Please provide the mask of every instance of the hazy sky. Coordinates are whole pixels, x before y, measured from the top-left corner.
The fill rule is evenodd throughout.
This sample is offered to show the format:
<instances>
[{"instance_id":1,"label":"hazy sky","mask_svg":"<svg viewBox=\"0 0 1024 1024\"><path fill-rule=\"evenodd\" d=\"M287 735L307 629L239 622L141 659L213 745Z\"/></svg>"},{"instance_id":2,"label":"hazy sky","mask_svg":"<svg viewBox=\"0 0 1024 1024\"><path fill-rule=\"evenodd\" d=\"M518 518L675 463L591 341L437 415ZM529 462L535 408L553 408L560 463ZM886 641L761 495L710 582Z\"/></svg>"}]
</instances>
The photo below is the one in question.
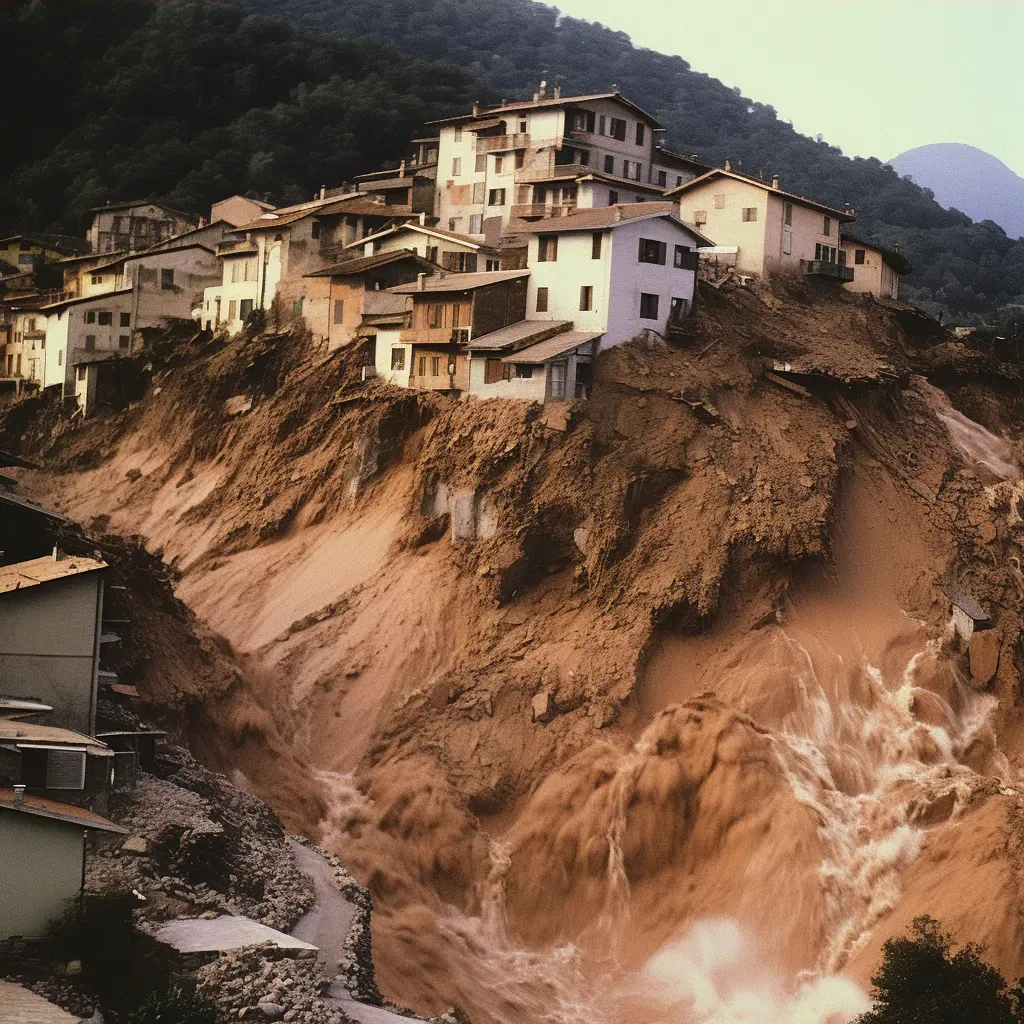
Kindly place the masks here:
<instances>
[{"instance_id":1,"label":"hazy sky","mask_svg":"<svg viewBox=\"0 0 1024 1024\"><path fill-rule=\"evenodd\" d=\"M1024 0L544 0L564 13L626 32L636 45L682 56L694 70L706 72L753 99L771 105L801 133L813 136L820 132L847 155L875 156L886 161L907 149L933 142L964 142L988 151L1024 177Z\"/></svg>"}]
</instances>

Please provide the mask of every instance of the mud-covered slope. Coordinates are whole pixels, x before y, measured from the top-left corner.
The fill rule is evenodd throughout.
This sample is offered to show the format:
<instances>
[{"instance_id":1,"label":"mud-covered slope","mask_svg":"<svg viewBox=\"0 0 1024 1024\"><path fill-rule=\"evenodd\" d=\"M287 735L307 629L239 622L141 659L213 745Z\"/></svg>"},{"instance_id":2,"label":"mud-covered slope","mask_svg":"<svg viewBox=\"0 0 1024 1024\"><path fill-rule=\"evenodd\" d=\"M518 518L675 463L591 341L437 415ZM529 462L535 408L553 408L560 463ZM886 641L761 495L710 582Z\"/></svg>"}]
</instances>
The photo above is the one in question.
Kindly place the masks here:
<instances>
[{"instance_id":1,"label":"mud-covered slope","mask_svg":"<svg viewBox=\"0 0 1024 1024\"><path fill-rule=\"evenodd\" d=\"M864 982L883 938L918 913L933 912L961 938L986 942L997 965L1013 977L1024 969L1017 909L1018 844L1013 831L1019 716L1020 495L1015 480L1019 430L1016 369L939 337L910 333L881 305L804 289L706 294L686 348L627 346L602 356L591 402L563 409L429 396L362 381L345 355L319 356L298 335L243 339L223 347L197 341L154 363L149 391L135 407L82 424L40 416L4 439L45 460L44 472L22 474L25 491L66 511L88 530L140 538L173 569L177 596L224 643L239 673L192 722L199 754L235 768L287 818L332 846L374 894L378 981L394 1001L428 1012L462 1004L475 1022L531 1019L558 1006L568 1020L654 1019L696 997L660 976L705 978L724 1009L733 997L701 954L704 930L727 926L771 1019L850 1011L864 998L835 971ZM970 661L948 634L946 584L968 590L990 608L998 627L984 641L995 673L972 688ZM275 760L313 765L327 815L272 771ZM967 900L950 892L963 866L986 865ZM808 969L824 979L798 993L797 975Z\"/></svg>"}]
</instances>

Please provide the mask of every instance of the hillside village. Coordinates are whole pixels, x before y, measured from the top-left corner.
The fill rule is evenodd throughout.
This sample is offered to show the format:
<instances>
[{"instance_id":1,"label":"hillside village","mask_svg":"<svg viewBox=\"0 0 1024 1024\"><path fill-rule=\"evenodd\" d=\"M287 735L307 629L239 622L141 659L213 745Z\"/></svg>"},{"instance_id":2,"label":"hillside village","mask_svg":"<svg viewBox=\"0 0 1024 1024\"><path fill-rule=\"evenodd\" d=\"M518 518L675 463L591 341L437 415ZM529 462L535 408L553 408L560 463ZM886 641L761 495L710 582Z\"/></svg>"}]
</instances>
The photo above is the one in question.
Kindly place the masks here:
<instances>
[{"instance_id":1,"label":"hillside village","mask_svg":"<svg viewBox=\"0 0 1024 1024\"><path fill-rule=\"evenodd\" d=\"M286 207L235 194L199 216L148 200L113 201L95 209L85 238L28 234L0 239L0 397L10 405L45 392L65 414L92 418L125 361L145 355L160 334L203 343L289 330L322 355L343 351L357 359L362 381L457 398L508 400L499 416L538 404L589 400L599 355L637 340L653 348L691 344L695 306L722 288L751 292L770 310L772 281L781 274L812 280L811 297L842 290L896 310L907 259L855 235L855 213L785 191L782 181L709 166L661 146L659 121L616 91L565 98L542 82L534 96L428 123L395 165ZM234 988L220 999L223 1020L398 1021L380 1006L369 951L369 897L331 856L288 840L270 809L165 745L167 732L138 717L136 687L119 679L120 652L132 646L134 594L122 566L75 533L64 516L15 494L14 479L0 475L0 570L0 864L8 883L0 897L0 961L16 957L113 873L130 880L147 933L169 961L197 973L199 989L215 995L229 968ZM325 869L348 906L343 955L308 928L313 884ZM0 450L0 470L39 470L33 461ZM202 874L213 860L230 864L218 889ZM481 516L474 492L452 496L453 537L461 500ZM543 692L530 721L546 723L555 712ZM708 402L682 397L695 415L719 418ZM260 958L244 962L238 950L262 943ZM774 376L789 393L811 397L799 384ZM245 814L257 821L255 839L237 824ZM615 352L623 378L634 363ZM586 528L571 540L585 554ZM476 573L481 581L495 574L486 563ZM34 885L42 864L50 884ZM317 960L334 982L312 971ZM432 394L421 399L457 408Z\"/></svg>"},{"instance_id":2,"label":"hillside village","mask_svg":"<svg viewBox=\"0 0 1024 1024\"><path fill-rule=\"evenodd\" d=\"M357 345L367 373L397 386L465 395L550 402L587 398L596 354L637 338L684 340L699 278L749 287L776 274L802 275L888 302L899 299L899 277L912 269L904 257L854 235L854 213L786 192L777 175L768 180L705 165L661 145L662 124L613 88L606 93L565 97L542 82L531 98L463 113L426 125L394 167L360 176L353 183L321 190L312 200L280 209L250 197L230 196L201 216L148 201L113 201L94 210L86 239L17 234L0 242L0 388L9 395L57 388L87 416L95 403L107 363L142 349L148 330L190 319L203 331L238 334L246 324L303 322L315 345L331 350Z\"/></svg>"}]
</instances>

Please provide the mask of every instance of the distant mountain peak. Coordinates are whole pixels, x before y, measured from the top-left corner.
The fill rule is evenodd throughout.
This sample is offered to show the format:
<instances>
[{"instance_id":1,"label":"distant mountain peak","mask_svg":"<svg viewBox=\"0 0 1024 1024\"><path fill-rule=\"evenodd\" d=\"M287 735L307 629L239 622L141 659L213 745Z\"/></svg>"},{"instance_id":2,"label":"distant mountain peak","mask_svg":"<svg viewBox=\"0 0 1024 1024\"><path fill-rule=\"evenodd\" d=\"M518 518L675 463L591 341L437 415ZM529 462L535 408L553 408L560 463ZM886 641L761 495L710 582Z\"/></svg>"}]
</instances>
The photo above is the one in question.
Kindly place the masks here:
<instances>
[{"instance_id":1,"label":"distant mountain peak","mask_svg":"<svg viewBox=\"0 0 1024 1024\"><path fill-rule=\"evenodd\" d=\"M1011 238L1024 237L1024 180L995 156L968 144L960 143L935 143L913 148L888 161L901 176L910 175L916 184L931 190L940 204L948 208L954 207L977 221L991 220L1000 225Z\"/></svg>"}]
</instances>

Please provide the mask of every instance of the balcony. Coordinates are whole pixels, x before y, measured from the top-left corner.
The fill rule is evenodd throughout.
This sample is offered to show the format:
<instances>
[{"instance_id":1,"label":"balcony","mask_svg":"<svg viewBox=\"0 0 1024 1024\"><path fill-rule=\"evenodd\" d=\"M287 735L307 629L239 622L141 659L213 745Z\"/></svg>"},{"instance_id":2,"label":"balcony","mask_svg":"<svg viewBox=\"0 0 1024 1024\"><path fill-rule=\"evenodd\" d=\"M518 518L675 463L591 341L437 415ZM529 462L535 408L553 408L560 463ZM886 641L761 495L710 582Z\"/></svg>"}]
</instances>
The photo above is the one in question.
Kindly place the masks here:
<instances>
[{"instance_id":1,"label":"balcony","mask_svg":"<svg viewBox=\"0 0 1024 1024\"><path fill-rule=\"evenodd\" d=\"M470 327L439 327L437 328L416 328L404 330L400 333L399 341L403 344L446 346L467 344L470 337Z\"/></svg>"},{"instance_id":2,"label":"balcony","mask_svg":"<svg viewBox=\"0 0 1024 1024\"><path fill-rule=\"evenodd\" d=\"M540 167L535 163L532 167L519 170L515 174L515 181L524 183L547 180L553 178L561 178L578 177L592 172L592 167L578 163L558 164L551 158L545 165L542 161Z\"/></svg>"},{"instance_id":3,"label":"balcony","mask_svg":"<svg viewBox=\"0 0 1024 1024\"><path fill-rule=\"evenodd\" d=\"M511 214L512 218L533 219L564 216L572 214L577 208L575 203L548 205L541 203L512 205Z\"/></svg>"},{"instance_id":4,"label":"balcony","mask_svg":"<svg viewBox=\"0 0 1024 1024\"><path fill-rule=\"evenodd\" d=\"M852 267L821 260L805 260L800 260L802 272L807 276L831 278L843 282L853 281L854 277L854 272Z\"/></svg>"},{"instance_id":5,"label":"balcony","mask_svg":"<svg viewBox=\"0 0 1024 1024\"><path fill-rule=\"evenodd\" d=\"M496 152L502 152L528 148L530 144L530 137L528 133L517 133L508 135L484 137L478 137L476 141L476 153L480 154Z\"/></svg>"}]
</instances>

